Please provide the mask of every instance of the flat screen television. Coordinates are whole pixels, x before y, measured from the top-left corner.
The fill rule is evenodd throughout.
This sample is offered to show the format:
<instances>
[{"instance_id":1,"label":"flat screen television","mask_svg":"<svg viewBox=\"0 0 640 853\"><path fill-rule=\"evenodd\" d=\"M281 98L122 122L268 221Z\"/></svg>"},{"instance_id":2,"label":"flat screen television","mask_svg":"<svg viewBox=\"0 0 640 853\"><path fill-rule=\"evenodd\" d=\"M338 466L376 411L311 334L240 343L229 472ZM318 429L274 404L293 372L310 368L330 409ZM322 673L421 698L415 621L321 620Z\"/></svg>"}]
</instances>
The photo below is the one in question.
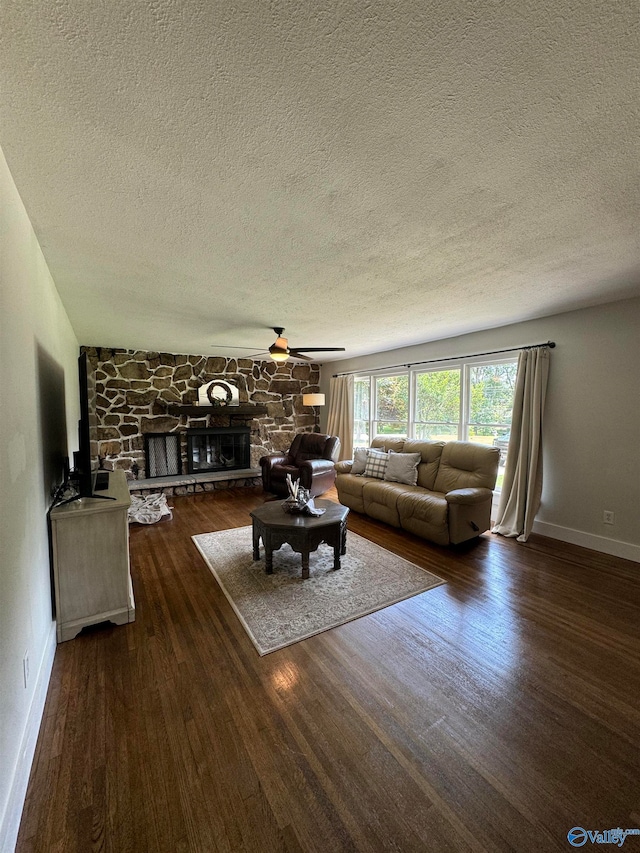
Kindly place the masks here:
<instances>
[{"instance_id":1,"label":"flat screen television","mask_svg":"<svg viewBox=\"0 0 640 853\"><path fill-rule=\"evenodd\" d=\"M48 505L63 493L69 480L69 469L67 423L65 397L65 372L63 367L48 350L38 343L36 347L37 361L37 388L40 432L42 456L43 490L44 502Z\"/></svg>"},{"instance_id":2,"label":"flat screen television","mask_svg":"<svg viewBox=\"0 0 640 853\"><path fill-rule=\"evenodd\" d=\"M108 488L108 472L98 471L97 418L95 412L95 380L92 372L89 367L89 361L86 352L82 352L79 357L78 362L80 417L78 428L78 450L74 452L74 469L70 478L76 482L77 498L87 497L104 498L109 497L99 493L101 489Z\"/></svg>"},{"instance_id":3,"label":"flat screen television","mask_svg":"<svg viewBox=\"0 0 640 853\"><path fill-rule=\"evenodd\" d=\"M78 438L79 448L74 454L74 470L73 475L77 482L77 487L80 497L91 497L93 493L93 469L98 466L93 464L91 447L92 433L92 415L90 407L90 401L89 380L90 374L87 354L84 352L79 355L78 364L80 415L78 427Z\"/></svg>"}]
</instances>

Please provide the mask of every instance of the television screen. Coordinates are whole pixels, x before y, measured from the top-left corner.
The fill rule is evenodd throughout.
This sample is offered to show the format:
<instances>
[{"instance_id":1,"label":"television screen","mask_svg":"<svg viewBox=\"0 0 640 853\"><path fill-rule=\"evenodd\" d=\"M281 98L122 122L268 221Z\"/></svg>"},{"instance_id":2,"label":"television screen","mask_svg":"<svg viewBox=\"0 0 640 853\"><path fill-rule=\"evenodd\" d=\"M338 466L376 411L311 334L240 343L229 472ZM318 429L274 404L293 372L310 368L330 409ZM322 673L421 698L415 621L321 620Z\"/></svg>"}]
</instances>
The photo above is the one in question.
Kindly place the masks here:
<instances>
[{"instance_id":1,"label":"television screen","mask_svg":"<svg viewBox=\"0 0 640 853\"><path fill-rule=\"evenodd\" d=\"M82 352L79 357L78 364L80 411L80 417L78 433L79 449L74 455L74 477L77 483L79 497L97 497L106 498L107 496L95 493L109 488L109 473L101 470L97 475L98 467L98 440L97 419L95 403L95 377L90 365L86 352Z\"/></svg>"},{"instance_id":2,"label":"television screen","mask_svg":"<svg viewBox=\"0 0 640 853\"><path fill-rule=\"evenodd\" d=\"M41 437L43 481L45 504L50 504L69 476L69 468L65 395L65 378L64 369L47 350L38 344L37 349L37 387Z\"/></svg>"},{"instance_id":3,"label":"television screen","mask_svg":"<svg viewBox=\"0 0 640 853\"><path fill-rule=\"evenodd\" d=\"M85 497L93 495L92 480L93 466L91 452L91 422L89 376L90 372L87 354L82 352L78 361L80 416L78 431L79 449L74 455L74 474L78 483L78 490L81 497Z\"/></svg>"}]
</instances>

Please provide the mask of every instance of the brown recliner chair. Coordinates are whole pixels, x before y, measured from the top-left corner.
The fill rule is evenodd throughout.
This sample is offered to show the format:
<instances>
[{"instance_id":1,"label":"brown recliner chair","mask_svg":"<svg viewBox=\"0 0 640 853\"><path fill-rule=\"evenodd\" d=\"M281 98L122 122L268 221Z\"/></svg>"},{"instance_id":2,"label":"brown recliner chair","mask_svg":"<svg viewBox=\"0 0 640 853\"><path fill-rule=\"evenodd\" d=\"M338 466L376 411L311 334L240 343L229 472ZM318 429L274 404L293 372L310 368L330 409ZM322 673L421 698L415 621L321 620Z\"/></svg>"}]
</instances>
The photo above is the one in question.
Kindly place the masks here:
<instances>
[{"instance_id":1,"label":"brown recliner chair","mask_svg":"<svg viewBox=\"0 0 640 853\"><path fill-rule=\"evenodd\" d=\"M264 490L286 498L289 494L286 479L289 473L292 480L299 480L300 485L309 491L312 497L322 494L333 486L336 478L335 463L338 459L340 447L339 437L315 433L302 433L296 435L287 453L271 454L260 459Z\"/></svg>"}]
</instances>

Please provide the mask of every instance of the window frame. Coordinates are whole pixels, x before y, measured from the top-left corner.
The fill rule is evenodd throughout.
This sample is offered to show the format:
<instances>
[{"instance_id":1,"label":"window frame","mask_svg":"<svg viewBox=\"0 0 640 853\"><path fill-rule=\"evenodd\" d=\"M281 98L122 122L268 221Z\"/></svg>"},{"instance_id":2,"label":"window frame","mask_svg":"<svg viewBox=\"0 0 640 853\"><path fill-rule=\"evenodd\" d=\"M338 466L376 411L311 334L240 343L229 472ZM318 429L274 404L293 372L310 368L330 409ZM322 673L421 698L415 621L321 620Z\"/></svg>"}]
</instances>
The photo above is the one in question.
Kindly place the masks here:
<instances>
[{"instance_id":1,"label":"window frame","mask_svg":"<svg viewBox=\"0 0 640 853\"><path fill-rule=\"evenodd\" d=\"M500 358L493 356L475 356L463 359L457 358L430 363L412 365L402 368L358 372L354 377L354 381L363 382L369 380L369 442L379 433L377 411L377 380L391 377L406 376L408 385L408 412L406 426L406 438L415 439L416 424L429 423L416 420L417 381L420 374L456 370L460 371L459 417L457 427L457 440L475 440L469 437L469 427L479 426L494 427L498 429L508 428L510 424L479 424L470 422L471 408L471 372L474 367L491 365L518 364L518 349L500 354ZM354 423L354 447L363 445L356 443ZM402 438L401 433L396 434Z\"/></svg>"}]
</instances>

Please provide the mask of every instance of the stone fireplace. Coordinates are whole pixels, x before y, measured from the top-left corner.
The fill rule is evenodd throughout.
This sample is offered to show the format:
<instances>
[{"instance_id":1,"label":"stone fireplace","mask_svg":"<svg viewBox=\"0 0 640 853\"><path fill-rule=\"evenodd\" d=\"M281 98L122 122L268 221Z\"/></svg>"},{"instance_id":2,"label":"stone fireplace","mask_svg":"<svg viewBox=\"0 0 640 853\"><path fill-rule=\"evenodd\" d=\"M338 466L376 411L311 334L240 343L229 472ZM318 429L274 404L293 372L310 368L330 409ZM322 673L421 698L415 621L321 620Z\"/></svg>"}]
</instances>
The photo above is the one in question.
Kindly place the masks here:
<instances>
[{"instance_id":1,"label":"stone fireplace","mask_svg":"<svg viewBox=\"0 0 640 853\"><path fill-rule=\"evenodd\" d=\"M316 410L303 405L302 394L319 392L319 365L311 363L260 361L255 360L89 347L84 347L95 377L98 450L101 466L109 470L123 468L129 480L170 476L176 468L183 477L190 472L188 436L223 430L231 435L248 434L248 461L244 469L225 464L209 473L216 485L205 482L209 472L192 473L198 481L194 488L178 486L172 492L178 494L224 487L224 470L232 472L226 486L259 483L259 458L265 454L288 449L296 433L318 431ZM198 389L212 381L229 383L238 388L238 405L198 406ZM206 444L197 454L213 458L216 453L225 460L237 457L234 445L216 450ZM153 458L148 449L153 436L162 441L154 446Z\"/></svg>"}]
</instances>

